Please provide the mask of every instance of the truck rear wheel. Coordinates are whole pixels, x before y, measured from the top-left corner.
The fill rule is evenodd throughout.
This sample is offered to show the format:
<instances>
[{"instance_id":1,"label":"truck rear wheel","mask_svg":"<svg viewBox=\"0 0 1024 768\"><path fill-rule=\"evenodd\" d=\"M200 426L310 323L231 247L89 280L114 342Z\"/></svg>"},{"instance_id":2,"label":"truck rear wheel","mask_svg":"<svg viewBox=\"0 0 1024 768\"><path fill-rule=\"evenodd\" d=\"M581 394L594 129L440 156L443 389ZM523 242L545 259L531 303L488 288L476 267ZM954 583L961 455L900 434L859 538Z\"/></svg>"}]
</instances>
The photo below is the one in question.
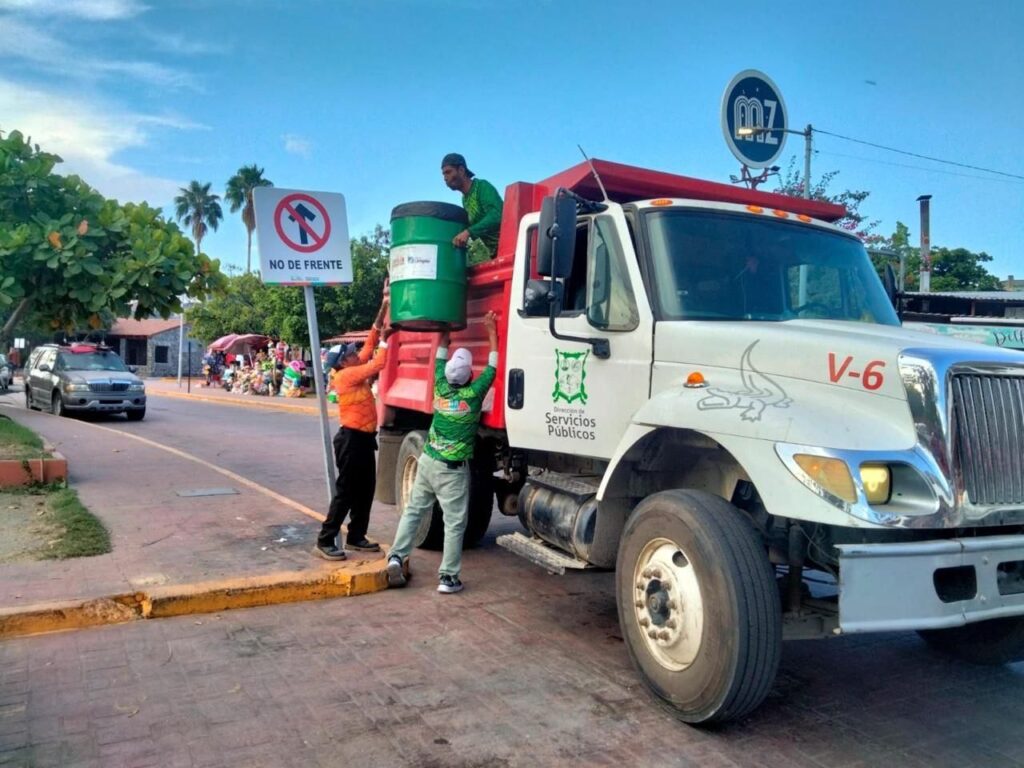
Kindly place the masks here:
<instances>
[{"instance_id":1,"label":"truck rear wheel","mask_svg":"<svg viewBox=\"0 0 1024 768\"><path fill-rule=\"evenodd\" d=\"M949 655L971 663L989 666L999 666L1024 660L1024 617L1012 617L984 621L946 629L934 630L923 630L918 633L931 647Z\"/></svg>"},{"instance_id":2,"label":"truck rear wheel","mask_svg":"<svg viewBox=\"0 0 1024 768\"><path fill-rule=\"evenodd\" d=\"M494 494L493 483L489 473L482 471L479 463L470 461L470 494L467 525L463 541L463 548L472 548L479 544L488 528L493 507ZM395 500L400 514L404 512L405 502L415 482L418 460L426 440L426 431L415 430L406 434L399 450L395 470ZM432 515L424 520L414 539L415 546L431 550L442 550L444 541L444 530L442 512L439 504L435 503Z\"/></svg>"},{"instance_id":3,"label":"truck rear wheel","mask_svg":"<svg viewBox=\"0 0 1024 768\"><path fill-rule=\"evenodd\" d=\"M674 490L654 494L639 504L625 525L618 552L616 578L618 613L629 654L647 686L664 706L684 722L709 724L737 719L757 708L768 693L777 673L781 648L781 605L772 569L759 535L743 513L721 498L701 491Z\"/></svg>"}]
</instances>

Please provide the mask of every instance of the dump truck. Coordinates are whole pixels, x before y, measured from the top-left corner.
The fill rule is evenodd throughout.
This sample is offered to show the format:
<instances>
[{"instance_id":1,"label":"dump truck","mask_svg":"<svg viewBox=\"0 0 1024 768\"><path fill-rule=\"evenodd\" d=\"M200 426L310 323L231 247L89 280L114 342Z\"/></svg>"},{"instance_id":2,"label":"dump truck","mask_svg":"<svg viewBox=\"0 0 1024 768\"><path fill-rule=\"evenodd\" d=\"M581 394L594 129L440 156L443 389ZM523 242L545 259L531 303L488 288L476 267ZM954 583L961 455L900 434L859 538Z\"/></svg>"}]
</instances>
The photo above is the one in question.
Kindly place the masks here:
<instances>
[{"instance_id":1,"label":"dump truck","mask_svg":"<svg viewBox=\"0 0 1024 768\"><path fill-rule=\"evenodd\" d=\"M891 271L880 280L859 238L835 224L846 212L839 206L594 159L535 183L514 183L507 188L496 259L468 269L467 326L451 342L473 351L478 370L487 358L482 316L491 309L499 314L500 363L481 421L471 471L471 495L465 547L481 541L494 511L518 517L527 532L499 536L498 544L550 570L614 569L618 614L627 651L653 696L687 723L713 723L739 719L761 704L773 684L784 640L915 629L929 645L975 663L1001 664L1024 658L1024 355L901 328ZM432 378L438 333L397 332L379 384L380 439L378 498L401 507L411 488L433 409ZM439 509L416 536L420 546L439 547L444 533Z\"/></svg>"}]
</instances>

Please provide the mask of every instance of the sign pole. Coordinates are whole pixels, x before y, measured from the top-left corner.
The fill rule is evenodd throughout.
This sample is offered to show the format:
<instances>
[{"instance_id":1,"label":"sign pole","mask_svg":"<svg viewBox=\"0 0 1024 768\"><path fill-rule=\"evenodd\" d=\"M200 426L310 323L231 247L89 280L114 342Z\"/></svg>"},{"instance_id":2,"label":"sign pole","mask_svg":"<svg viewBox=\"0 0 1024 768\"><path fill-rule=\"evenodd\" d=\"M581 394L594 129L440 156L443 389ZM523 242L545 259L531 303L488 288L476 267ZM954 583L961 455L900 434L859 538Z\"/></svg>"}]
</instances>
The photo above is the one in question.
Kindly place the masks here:
<instances>
[{"instance_id":1,"label":"sign pole","mask_svg":"<svg viewBox=\"0 0 1024 768\"><path fill-rule=\"evenodd\" d=\"M313 370L309 373L314 381L319 407L324 454L325 467L327 482L327 496L329 505L333 499L336 479L333 458L331 430L328 415L325 385L322 374L318 366L319 358L320 342L313 287L307 284L303 289L304 294L309 335L313 360Z\"/></svg>"}]
</instances>

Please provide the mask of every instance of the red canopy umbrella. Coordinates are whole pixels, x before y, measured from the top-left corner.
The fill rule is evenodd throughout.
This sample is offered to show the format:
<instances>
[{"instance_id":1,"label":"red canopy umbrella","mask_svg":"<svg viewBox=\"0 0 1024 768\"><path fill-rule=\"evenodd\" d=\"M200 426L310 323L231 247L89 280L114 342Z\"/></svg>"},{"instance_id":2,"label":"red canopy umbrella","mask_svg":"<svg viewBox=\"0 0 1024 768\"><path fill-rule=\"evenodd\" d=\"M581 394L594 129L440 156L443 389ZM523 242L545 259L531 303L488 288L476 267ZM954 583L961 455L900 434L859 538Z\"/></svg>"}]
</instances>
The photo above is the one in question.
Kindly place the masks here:
<instances>
[{"instance_id":1,"label":"red canopy umbrella","mask_svg":"<svg viewBox=\"0 0 1024 768\"><path fill-rule=\"evenodd\" d=\"M218 338L209 345L208 350L214 352L219 351L226 352L226 347L240 336L237 334L228 334L228 335Z\"/></svg>"},{"instance_id":2,"label":"red canopy umbrella","mask_svg":"<svg viewBox=\"0 0 1024 768\"><path fill-rule=\"evenodd\" d=\"M219 349L227 354L250 354L255 350L265 350L270 340L267 336L256 334L246 334L244 335L234 335L234 337L222 337L228 341Z\"/></svg>"}]
</instances>

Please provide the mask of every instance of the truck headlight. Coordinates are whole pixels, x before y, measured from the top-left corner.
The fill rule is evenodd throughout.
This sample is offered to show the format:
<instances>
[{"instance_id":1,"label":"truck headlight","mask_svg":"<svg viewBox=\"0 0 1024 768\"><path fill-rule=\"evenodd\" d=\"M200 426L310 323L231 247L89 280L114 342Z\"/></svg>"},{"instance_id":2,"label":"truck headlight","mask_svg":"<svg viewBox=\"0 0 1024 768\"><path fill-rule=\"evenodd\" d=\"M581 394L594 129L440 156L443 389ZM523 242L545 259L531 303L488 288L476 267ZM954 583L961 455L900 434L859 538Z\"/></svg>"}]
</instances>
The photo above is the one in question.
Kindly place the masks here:
<instances>
[{"instance_id":1,"label":"truck headlight","mask_svg":"<svg viewBox=\"0 0 1024 768\"><path fill-rule=\"evenodd\" d=\"M868 504L879 505L887 504L891 497L892 486L891 471L887 465L871 464L865 464L860 466L860 478Z\"/></svg>"},{"instance_id":2,"label":"truck headlight","mask_svg":"<svg viewBox=\"0 0 1024 768\"><path fill-rule=\"evenodd\" d=\"M856 503L857 495L853 480L846 462L840 459L804 454L794 454L793 459L809 478L821 488L835 496L850 503Z\"/></svg>"},{"instance_id":3,"label":"truck headlight","mask_svg":"<svg viewBox=\"0 0 1024 768\"><path fill-rule=\"evenodd\" d=\"M131 383L128 387L129 391L138 392L144 391L145 387L144 383L139 382L135 383Z\"/></svg>"},{"instance_id":4,"label":"truck headlight","mask_svg":"<svg viewBox=\"0 0 1024 768\"><path fill-rule=\"evenodd\" d=\"M89 391L89 385L85 383L66 383L64 386L64 390L67 392L82 392Z\"/></svg>"}]
</instances>

